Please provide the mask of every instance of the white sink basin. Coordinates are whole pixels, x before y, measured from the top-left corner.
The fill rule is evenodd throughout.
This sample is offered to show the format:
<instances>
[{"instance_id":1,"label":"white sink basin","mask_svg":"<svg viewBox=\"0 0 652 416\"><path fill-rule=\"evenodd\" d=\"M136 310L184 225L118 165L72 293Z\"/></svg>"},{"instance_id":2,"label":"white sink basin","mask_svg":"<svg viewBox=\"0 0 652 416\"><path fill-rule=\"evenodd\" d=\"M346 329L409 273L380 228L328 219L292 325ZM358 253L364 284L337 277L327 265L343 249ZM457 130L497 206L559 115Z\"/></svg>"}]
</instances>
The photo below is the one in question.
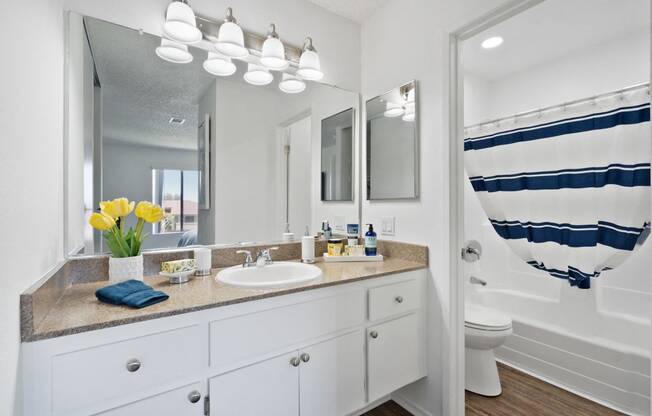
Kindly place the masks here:
<instances>
[{"instance_id":1,"label":"white sink basin","mask_svg":"<svg viewBox=\"0 0 652 416\"><path fill-rule=\"evenodd\" d=\"M322 272L319 268L313 265L291 262L276 262L272 264L259 267L255 266L251 267L234 266L220 271L217 276L217 280L230 285L249 288L271 288L288 286L306 282L317 279L321 276Z\"/></svg>"}]
</instances>

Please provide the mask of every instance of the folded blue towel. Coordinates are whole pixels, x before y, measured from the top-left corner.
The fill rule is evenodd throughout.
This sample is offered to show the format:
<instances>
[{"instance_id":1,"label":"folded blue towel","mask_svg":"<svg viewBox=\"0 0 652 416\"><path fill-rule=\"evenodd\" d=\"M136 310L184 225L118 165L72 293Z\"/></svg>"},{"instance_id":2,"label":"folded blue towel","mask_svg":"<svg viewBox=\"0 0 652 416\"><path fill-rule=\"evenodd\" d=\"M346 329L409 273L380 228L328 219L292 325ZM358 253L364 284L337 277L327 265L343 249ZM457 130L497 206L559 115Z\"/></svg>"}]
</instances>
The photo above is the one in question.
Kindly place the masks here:
<instances>
[{"instance_id":1,"label":"folded blue towel","mask_svg":"<svg viewBox=\"0 0 652 416\"><path fill-rule=\"evenodd\" d=\"M117 305L125 305L136 308L142 308L148 306L167 300L169 296L163 292L154 290L149 286L138 280L128 280L99 289L95 293L98 300L102 302Z\"/></svg>"}]
</instances>

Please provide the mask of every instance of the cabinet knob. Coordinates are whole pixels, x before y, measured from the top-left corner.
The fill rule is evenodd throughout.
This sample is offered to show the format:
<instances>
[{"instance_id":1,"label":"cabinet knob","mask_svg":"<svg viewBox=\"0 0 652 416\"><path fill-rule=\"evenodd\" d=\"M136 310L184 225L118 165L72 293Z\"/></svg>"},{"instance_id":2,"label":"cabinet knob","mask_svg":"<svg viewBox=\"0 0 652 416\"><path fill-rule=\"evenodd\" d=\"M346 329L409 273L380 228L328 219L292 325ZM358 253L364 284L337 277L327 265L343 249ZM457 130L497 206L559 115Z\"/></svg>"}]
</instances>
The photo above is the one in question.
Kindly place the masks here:
<instances>
[{"instance_id":1,"label":"cabinet knob","mask_svg":"<svg viewBox=\"0 0 652 416\"><path fill-rule=\"evenodd\" d=\"M135 372L139 370L141 366L141 362L137 359L131 359L126 363L126 367L129 372Z\"/></svg>"},{"instance_id":2,"label":"cabinet knob","mask_svg":"<svg viewBox=\"0 0 652 416\"><path fill-rule=\"evenodd\" d=\"M370 335L370 337L374 339L378 338L378 334L379 335L377 331L371 331L369 335Z\"/></svg>"},{"instance_id":3,"label":"cabinet knob","mask_svg":"<svg viewBox=\"0 0 652 416\"><path fill-rule=\"evenodd\" d=\"M301 361L300 360L298 357L294 357L290 360L290 364L294 367L298 367L299 366Z\"/></svg>"},{"instance_id":4,"label":"cabinet knob","mask_svg":"<svg viewBox=\"0 0 652 416\"><path fill-rule=\"evenodd\" d=\"M400 304L401 303L402 303L404 299L403 298L402 296L396 296L395 299L396 302Z\"/></svg>"},{"instance_id":5,"label":"cabinet knob","mask_svg":"<svg viewBox=\"0 0 652 416\"><path fill-rule=\"evenodd\" d=\"M310 359L310 355L307 353L302 353L300 357L301 361L304 361L302 362L307 363Z\"/></svg>"},{"instance_id":6,"label":"cabinet knob","mask_svg":"<svg viewBox=\"0 0 652 416\"><path fill-rule=\"evenodd\" d=\"M201 393L200 393L197 391L193 391L188 394L188 398L189 402L194 403L192 404L199 402L199 401L201 398Z\"/></svg>"}]
</instances>

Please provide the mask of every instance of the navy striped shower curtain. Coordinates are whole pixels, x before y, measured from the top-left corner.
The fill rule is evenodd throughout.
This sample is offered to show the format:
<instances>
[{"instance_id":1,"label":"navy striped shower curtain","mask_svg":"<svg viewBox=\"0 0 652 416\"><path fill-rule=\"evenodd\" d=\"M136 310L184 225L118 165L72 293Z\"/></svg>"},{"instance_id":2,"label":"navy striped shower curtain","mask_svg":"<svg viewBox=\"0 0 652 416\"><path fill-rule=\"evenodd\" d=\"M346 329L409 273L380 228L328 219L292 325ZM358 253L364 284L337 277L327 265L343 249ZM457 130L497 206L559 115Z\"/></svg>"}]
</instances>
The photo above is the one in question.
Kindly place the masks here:
<instances>
[{"instance_id":1,"label":"navy striped shower curtain","mask_svg":"<svg viewBox=\"0 0 652 416\"><path fill-rule=\"evenodd\" d=\"M590 288L590 279L623 263L649 234L650 214L650 162L652 150L649 96L645 88L566 109L562 107L549 113L468 130L464 145L466 170L474 190L494 229L518 256L533 267L546 272L553 277L567 279L572 286Z\"/></svg>"}]
</instances>

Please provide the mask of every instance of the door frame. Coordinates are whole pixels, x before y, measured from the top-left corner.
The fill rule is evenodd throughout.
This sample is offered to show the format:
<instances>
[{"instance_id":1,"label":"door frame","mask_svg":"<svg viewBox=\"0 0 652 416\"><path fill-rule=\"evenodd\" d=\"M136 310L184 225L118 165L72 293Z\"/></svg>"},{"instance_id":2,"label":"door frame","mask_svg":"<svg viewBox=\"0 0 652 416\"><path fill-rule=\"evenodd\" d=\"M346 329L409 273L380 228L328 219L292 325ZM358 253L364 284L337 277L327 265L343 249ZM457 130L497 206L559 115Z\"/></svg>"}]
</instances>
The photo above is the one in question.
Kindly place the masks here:
<instances>
[{"instance_id":1,"label":"door frame","mask_svg":"<svg viewBox=\"0 0 652 416\"><path fill-rule=\"evenodd\" d=\"M449 415L465 415L465 369L464 338L464 265L459 252L464 244L464 151L463 147L464 129L464 77L461 59L461 49L464 41L512 17L541 3L546 0L511 0L495 9L452 32L449 36L448 78L449 84L449 121L449 243L450 313L449 359L445 370L448 375L448 394L444 394L445 403L444 408Z\"/></svg>"}]
</instances>

